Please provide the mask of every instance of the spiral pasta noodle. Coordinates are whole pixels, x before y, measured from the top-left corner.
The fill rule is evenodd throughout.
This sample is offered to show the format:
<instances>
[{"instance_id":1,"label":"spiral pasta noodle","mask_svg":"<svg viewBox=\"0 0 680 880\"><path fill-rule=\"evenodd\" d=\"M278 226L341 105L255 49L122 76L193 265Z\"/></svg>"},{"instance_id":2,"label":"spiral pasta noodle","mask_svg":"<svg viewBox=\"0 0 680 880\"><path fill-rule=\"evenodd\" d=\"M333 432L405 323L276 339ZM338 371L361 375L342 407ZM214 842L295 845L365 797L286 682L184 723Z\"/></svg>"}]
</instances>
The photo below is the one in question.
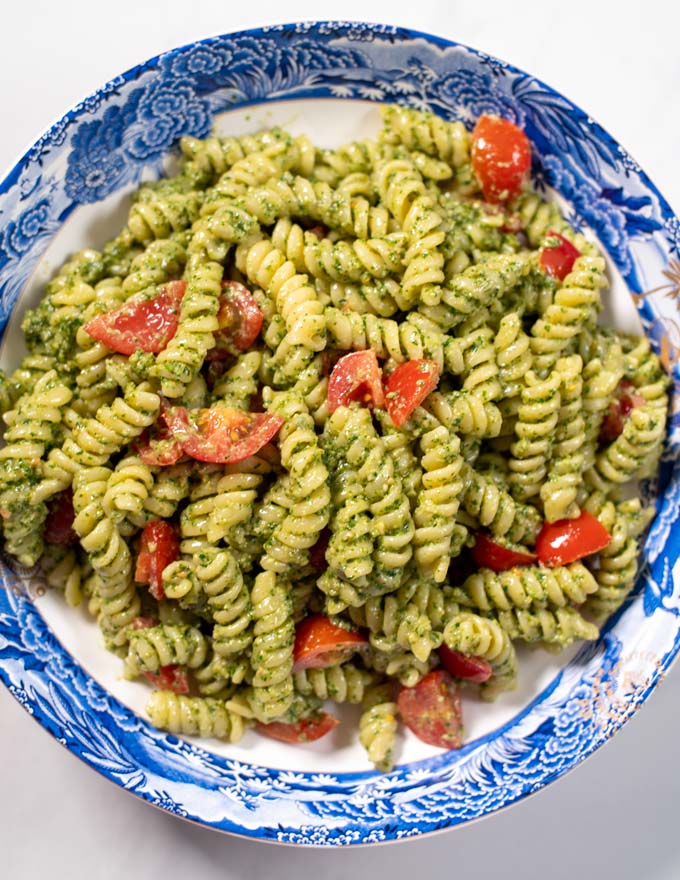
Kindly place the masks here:
<instances>
[{"instance_id":1,"label":"spiral pasta noodle","mask_svg":"<svg viewBox=\"0 0 680 880\"><path fill-rule=\"evenodd\" d=\"M559 374L553 371L547 379L541 380L532 370L526 374L515 430L517 440L511 447L511 456L509 464L511 472L510 480L512 493L518 501L527 501L540 492L541 485L546 475L561 403Z\"/></svg>"},{"instance_id":2,"label":"spiral pasta noodle","mask_svg":"<svg viewBox=\"0 0 680 880\"><path fill-rule=\"evenodd\" d=\"M539 373L544 374L553 368L558 358L572 340L590 321L594 321L600 302L599 291L606 283L604 272L604 260L599 257L580 256L576 261L570 274L565 278L555 296L554 301L532 328L531 344L535 356L534 369Z\"/></svg>"},{"instance_id":3,"label":"spiral pasta noodle","mask_svg":"<svg viewBox=\"0 0 680 880\"><path fill-rule=\"evenodd\" d=\"M386 772L392 769L397 729L397 704L390 700L385 688L381 686L376 686L367 693L363 700L364 708L359 723L359 739L362 745L366 750L369 760L379 769Z\"/></svg>"},{"instance_id":4,"label":"spiral pasta noodle","mask_svg":"<svg viewBox=\"0 0 680 880\"><path fill-rule=\"evenodd\" d=\"M567 647L576 640L596 640L599 634L598 627L585 619L577 610L570 607L551 608L537 605L526 609L515 609L498 612L498 622L512 640L517 640L529 643L541 642L561 648Z\"/></svg>"},{"instance_id":5,"label":"spiral pasta noodle","mask_svg":"<svg viewBox=\"0 0 680 880\"><path fill-rule=\"evenodd\" d=\"M177 332L168 345L158 356L152 371L153 376L160 380L161 391L167 397L173 398L180 397L189 383L193 380L201 366L207 352L214 344L214 333L218 328L217 314L223 269L218 263L191 261L187 271L187 288L182 301Z\"/></svg>"},{"instance_id":6,"label":"spiral pasta noodle","mask_svg":"<svg viewBox=\"0 0 680 880\"><path fill-rule=\"evenodd\" d=\"M165 239L157 239L148 244L144 251L134 256L130 263L129 269L122 283L123 290L129 296L147 289L153 285L159 285L181 275L187 260L187 249L188 235L184 232L173 234Z\"/></svg>"},{"instance_id":7,"label":"spiral pasta noodle","mask_svg":"<svg viewBox=\"0 0 680 880\"><path fill-rule=\"evenodd\" d=\"M251 646L253 635L250 624L253 617L253 608L248 588L237 561L229 551L217 547L207 546L199 553L194 561L193 572L195 582L205 596L215 625L213 629L213 649L217 655L224 657L240 654Z\"/></svg>"},{"instance_id":8,"label":"spiral pasta noodle","mask_svg":"<svg viewBox=\"0 0 680 880\"><path fill-rule=\"evenodd\" d=\"M316 542L321 531L328 524L330 495L328 485L328 472L324 463L313 420L300 396L292 392L279 392L271 395L267 410L283 417L285 422L280 434L281 461L290 476L289 488L291 505L285 517L275 530L265 548L265 553L261 564L265 570L289 573L291 566L306 562L306 551Z\"/></svg>"},{"instance_id":9,"label":"spiral pasta noodle","mask_svg":"<svg viewBox=\"0 0 680 880\"><path fill-rule=\"evenodd\" d=\"M313 182L301 176L283 175L249 191L243 199L243 206L252 220L265 226L273 224L282 218L294 216L321 223L339 233L361 239L381 236L387 231L388 223L385 207L373 207L368 200L362 197L353 197L321 180Z\"/></svg>"},{"instance_id":10,"label":"spiral pasta noodle","mask_svg":"<svg viewBox=\"0 0 680 880\"><path fill-rule=\"evenodd\" d=\"M207 646L205 638L198 628L187 626L162 625L133 631L130 635L126 660L126 671L133 677L143 672L157 673L161 667L171 665L184 665L190 668L197 668L203 665L207 654Z\"/></svg>"},{"instance_id":11,"label":"spiral pasta noodle","mask_svg":"<svg viewBox=\"0 0 680 880\"><path fill-rule=\"evenodd\" d=\"M139 198L131 208L128 219L128 226L133 239L142 244L146 244L153 240L168 238L171 234L185 230L197 219L201 204L199 193L194 191L161 193L157 190L143 190L145 198Z\"/></svg>"},{"instance_id":12,"label":"spiral pasta noodle","mask_svg":"<svg viewBox=\"0 0 680 880\"><path fill-rule=\"evenodd\" d=\"M15 556L22 564L30 566L36 563L43 550L42 527L48 511L43 503L33 503L33 486L39 478L39 463L46 450L57 441L63 410L72 398L71 390L59 380L56 371L50 370L39 378L33 390L20 398L15 408L5 413L4 420L9 426L5 434L6 445L0 452L0 507L6 551Z\"/></svg>"},{"instance_id":13,"label":"spiral pasta noodle","mask_svg":"<svg viewBox=\"0 0 680 880\"><path fill-rule=\"evenodd\" d=\"M428 615L413 602L409 601L408 593L404 596L400 590L396 594L369 598L361 608L350 609L350 616L357 625L368 629L370 633L370 644L378 650L389 653L399 649L410 652L419 661L424 663L438 646L441 639L433 629Z\"/></svg>"},{"instance_id":14,"label":"spiral pasta noodle","mask_svg":"<svg viewBox=\"0 0 680 880\"><path fill-rule=\"evenodd\" d=\"M469 161L470 149L470 137L464 125L460 122L450 122L430 113L426 113L395 105L387 105L381 109L383 128L380 135L382 141L389 144L401 143L410 151L417 151L441 160L454 168L461 166Z\"/></svg>"},{"instance_id":15,"label":"spiral pasta noodle","mask_svg":"<svg viewBox=\"0 0 680 880\"><path fill-rule=\"evenodd\" d=\"M253 670L251 706L260 720L266 721L281 715L287 710L293 699L292 659L294 635L294 626L292 618L292 605L285 589L272 571L266 571L257 576L251 594L254 622L251 662Z\"/></svg>"},{"instance_id":16,"label":"spiral pasta noodle","mask_svg":"<svg viewBox=\"0 0 680 880\"><path fill-rule=\"evenodd\" d=\"M434 200L427 192L422 176L411 162L405 159L393 159L377 165L375 176L376 189L406 237L408 244L408 251L404 257L405 269L402 281L402 308L409 308L421 301L430 305L436 305L442 297L440 286L444 279L443 265L444 259L440 251L444 238L441 215Z\"/></svg>"},{"instance_id":17,"label":"spiral pasta noodle","mask_svg":"<svg viewBox=\"0 0 680 880\"><path fill-rule=\"evenodd\" d=\"M375 682L375 676L367 670L358 667L350 663L324 668L303 670L293 674L296 690L304 695L313 695L322 700L333 700L340 703L360 704L363 700L367 689Z\"/></svg>"},{"instance_id":18,"label":"spiral pasta noodle","mask_svg":"<svg viewBox=\"0 0 680 880\"><path fill-rule=\"evenodd\" d=\"M517 682L517 673L518 665L516 652L509 635L505 631L495 620L489 619L467 611L463 611L451 617L443 630L443 642L450 649L464 654L482 658L491 664L492 676L482 687L481 695L487 699L493 699L499 692L515 689Z\"/></svg>"},{"instance_id":19,"label":"spiral pasta noodle","mask_svg":"<svg viewBox=\"0 0 680 880\"><path fill-rule=\"evenodd\" d=\"M93 466L79 470L74 481L73 503L75 515L73 527L80 538L81 546L88 555L96 576L95 596L98 600L98 621L106 642L112 646L123 646L128 638L128 628L134 619L140 615L141 602L133 581L132 559L128 546L116 526L104 511L103 502L111 471L105 467Z\"/></svg>"},{"instance_id":20,"label":"spiral pasta noodle","mask_svg":"<svg viewBox=\"0 0 680 880\"><path fill-rule=\"evenodd\" d=\"M360 481L364 486L371 513L376 523L378 533L373 554L374 564L372 578L375 589L380 592L388 592L399 586L405 568L412 555L411 541L415 531L408 501L394 476L394 467L385 447L370 423L370 416L367 410L341 407L329 418L328 427L334 442L345 457L350 466L355 468Z\"/></svg>"},{"instance_id":21,"label":"spiral pasta noodle","mask_svg":"<svg viewBox=\"0 0 680 880\"><path fill-rule=\"evenodd\" d=\"M555 431L555 441L546 480L541 487L540 492L544 507L545 518L549 523L566 518L575 518L580 512L576 499L581 481L584 459L583 451L585 444L585 424L582 413L582 362L579 354L566 358L562 358L557 361L556 370L560 377L561 406Z\"/></svg>"},{"instance_id":22,"label":"spiral pasta noodle","mask_svg":"<svg viewBox=\"0 0 680 880\"><path fill-rule=\"evenodd\" d=\"M126 444L138 436L155 421L160 404L159 398L147 383L129 387L122 398L118 397L109 405L102 405L95 416L77 425L71 436L66 438L61 448L54 448L49 454L42 468L42 479L33 492L32 499L38 503L65 489L72 483L75 474L81 467L95 467L103 464Z\"/></svg>"},{"instance_id":23,"label":"spiral pasta noodle","mask_svg":"<svg viewBox=\"0 0 680 880\"><path fill-rule=\"evenodd\" d=\"M47 545L40 561L41 569L48 585L63 592L65 600L70 607L76 607L81 604L83 595L82 589L83 573L83 567L75 551L61 546Z\"/></svg>"},{"instance_id":24,"label":"spiral pasta noodle","mask_svg":"<svg viewBox=\"0 0 680 880\"><path fill-rule=\"evenodd\" d=\"M417 497L413 517L415 526L414 541L415 546L414 557L423 576L431 576L438 582L444 581L447 575L451 553L451 540L455 526L455 519L463 486L461 471L464 463L460 453L460 441L442 425L423 435L420 442L422 453L422 487Z\"/></svg>"},{"instance_id":25,"label":"spiral pasta noodle","mask_svg":"<svg viewBox=\"0 0 680 880\"><path fill-rule=\"evenodd\" d=\"M239 741L249 725L248 720L237 714L229 711L225 706L224 701L208 697L194 697L178 695L170 691L154 691L147 705L146 711L151 721L155 726L177 735L198 735L204 737L213 737L234 743Z\"/></svg>"},{"instance_id":26,"label":"spiral pasta noodle","mask_svg":"<svg viewBox=\"0 0 680 880\"><path fill-rule=\"evenodd\" d=\"M464 605L470 605L483 611L489 611L495 608L507 611L514 608L527 609L534 603L545 604L556 607L565 607L570 603L581 605L598 588L595 579L588 569L579 562L564 567L546 568L539 566L520 566L498 573L484 568L467 578L460 591L454 591L454 598Z\"/></svg>"}]
</instances>

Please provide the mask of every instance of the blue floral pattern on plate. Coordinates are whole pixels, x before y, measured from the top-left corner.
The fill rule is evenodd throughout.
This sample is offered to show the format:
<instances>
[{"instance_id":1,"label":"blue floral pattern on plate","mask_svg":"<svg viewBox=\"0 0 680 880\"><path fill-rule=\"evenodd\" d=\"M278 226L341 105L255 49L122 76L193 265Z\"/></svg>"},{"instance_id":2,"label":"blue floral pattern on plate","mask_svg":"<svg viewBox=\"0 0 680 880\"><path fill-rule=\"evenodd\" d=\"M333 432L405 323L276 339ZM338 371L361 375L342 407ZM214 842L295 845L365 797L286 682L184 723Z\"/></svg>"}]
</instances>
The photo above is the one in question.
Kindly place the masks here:
<instances>
[{"instance_id":1,"label":"blue floral pattern on plate","mask_svg":"<svg viewBox=\"0 0 680 880\"><path fill-rule=\"evenodd\" d=\"M492 57L441 39L394 27L339 22L287 25L213 38L166 53L118 77L64 116L25 155L0 186L0 329L4 327L17 299L55 232L78 205L98 201L144 175L160 173L164 157L182 134L206 135L216 112L273 100L328 97L398 102L472 123L481 112L495 112L523 125L541 157L534 170L536 186L551 185L568 202L568 211L594 229L630 288L648 334L666 357L678 382L678 353L668 341L668 324L677 317L675 303L662 293L642 297L644 290L663 282L662 271L680 254L680 224L657 190L629 155L587 115L539 81ZM584 647L532 704L501 728L455 752L395 768L391 773L314 774L276 770L220 757L191 742L157 731L111 696L73 660L50 631L26 592L29 581L0 564L0 679L31 714L65 746L112 781L163 809L212 827L257 838L313 845L346 845L404 838L459 824L514 803L574 767L608 739L639 708L669 666L680 647L680 600L672 578L680 553L680 537L672 533L680 515L680 472L675 464L680 436L674 415L663 469L660 513L647 539L638 591L606 628L598 643Z\"/></svg>"}]
</instances>

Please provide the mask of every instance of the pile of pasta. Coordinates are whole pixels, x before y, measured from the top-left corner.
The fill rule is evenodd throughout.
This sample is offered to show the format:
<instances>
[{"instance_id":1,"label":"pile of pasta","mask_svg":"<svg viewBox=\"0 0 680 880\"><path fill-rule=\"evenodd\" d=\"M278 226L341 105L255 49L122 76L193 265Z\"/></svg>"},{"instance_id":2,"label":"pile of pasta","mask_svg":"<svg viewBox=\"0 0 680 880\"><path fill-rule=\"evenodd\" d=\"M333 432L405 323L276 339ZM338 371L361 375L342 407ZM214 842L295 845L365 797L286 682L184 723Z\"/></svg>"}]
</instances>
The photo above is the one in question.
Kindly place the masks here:
<instances>
[{"instance_id":1,"label":"pile of pasta","mask_svg":"<svg viewBox=\"0 0 680 880\"><path fill-rule=\"evenodd\" d=\"M517 674L516 643L540 644L552 650L598 635L598 625L621 605L635 581L639 543L653 512L625 494L625 485L653 474L664 440L668 380L647 340L597 325L606 265L595 244L570 228L557 207L526 187L508 202L485 202L471 164L471 136L463 125L409 109L386 105L377 137L326 150L277 128L242 137L182 138L179 173L137 189L125 228L101 249L76 253L47 285L45 300L23 320L29 354L0 387L6 430L0 458L0 509L5 552L29 567L39 562L46 580L74 606L84 603L132 678L174 667L189 670L190 693L154 690L147 707L152 724L176 733L238 740L249 727L316 717L326 699L361 705L359 736L371 762L385 771L394 764L399 721L395 689L414 686L440 664L441 646L490 664L491 678L470 688L487 700L514 686ZM227 464L198 462L186 456L172 464L151 466L141 461L138 443L168 405L264 410L283 419L277 438L244 460ZM385 376L409 360L428 359L440 370L439 384L399 427L385 410L357 400L328 412L328 375L340 355L373 349ZM612 538L596 557L561 566L525 565L498 572L475 564L470 551L480 533L516 551L531 551L543 523L576 518L584 510L594 515ZM117 354L83 329L94 317L155 293L177 278L186 281L175 334L160 353ZM223 280L246 284L264 317L262 332L249 350L214 359ZM319 668L292 670L296 627L312 614L367 636L361 649ZM181 555L163 569L160 600L134 578L141 531L157 519L174 524ZM538 257L556 232L580 252L563 280L545 271ZM72 491L76 541L45 539L47 513ZM602 425L625 379L637 397L618 436L603 440Z\"/></svg>"}]
</instances>

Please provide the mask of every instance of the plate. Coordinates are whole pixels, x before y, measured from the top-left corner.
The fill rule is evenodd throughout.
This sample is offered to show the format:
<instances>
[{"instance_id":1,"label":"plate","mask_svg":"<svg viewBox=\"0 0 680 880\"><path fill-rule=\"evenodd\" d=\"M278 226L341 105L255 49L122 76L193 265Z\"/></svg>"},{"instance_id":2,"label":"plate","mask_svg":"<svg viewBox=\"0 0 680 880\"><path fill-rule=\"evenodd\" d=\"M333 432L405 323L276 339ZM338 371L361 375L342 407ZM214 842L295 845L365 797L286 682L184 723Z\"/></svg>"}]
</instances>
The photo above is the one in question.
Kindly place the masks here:
<instances>
[{"instance_id":1,"label":"plate","mask_svg":"<svg viewBox=\"0 0 680 880\"><path fill-rule=\"evenodd\" d=\"M99 246L125 223L130 192L141 182L173 167L172 147L181 135L207 136L214 123L221 133L239 134L278 123L327 147L377 132L379 102L396 102L472 123L482 112L498 113L525 128L540 157L533 170L535 186L560 198L569 221L597 236L608 257L614 322L625 329L644 329L676 382L679 376L680 334L675 300L680 296L680 225L661 195L633 159L583 111L531 76L489 56L442 39L394 27L339 22L286 25L212 38L173 50L116 78L68 113L42 136L0 185L0 327L5 328L0 365L14 367L22 353L18 326L22 312L39 299L45 283L70 252L86 245ZM397 767L388 775L367 771L363 754L340 729L326 741L299 749L248 736L237 746L177 738L154 729L141 716L147 691L140 683L121 681L119 660L102 649L96 626L45 590L35 573L0 567L0 677L25 708L63 745L107 778L156 806L204 825L258 839L310 845L342 845L394 840L463 824L514 803L572 769L606 741L634 714L668 669L680 646L680 600L672 585L680 544L671 530L680 513L680 481L675 463L680 435L680 416L673 410L659 484L660 510L644 545L639 583L633 596L605 628L598 642L557 657L528 652L521 660L520 690L491 705L466 703L467 744L459 751L442 753L408 737Z\"/></svg>"}]
</instances>

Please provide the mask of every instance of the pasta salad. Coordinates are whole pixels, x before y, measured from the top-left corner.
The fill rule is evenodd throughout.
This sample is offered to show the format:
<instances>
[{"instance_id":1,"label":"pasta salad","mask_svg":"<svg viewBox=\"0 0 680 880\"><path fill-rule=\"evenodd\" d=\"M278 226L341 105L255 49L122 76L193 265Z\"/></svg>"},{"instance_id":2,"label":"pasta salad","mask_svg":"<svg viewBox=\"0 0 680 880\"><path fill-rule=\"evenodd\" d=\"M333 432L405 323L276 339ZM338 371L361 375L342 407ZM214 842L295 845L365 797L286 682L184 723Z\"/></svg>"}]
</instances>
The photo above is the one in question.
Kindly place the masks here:
<instances>
[{"instance_id":1,"label":"pasta salad","mask_svg":"<svg viewBox=\"0 0 680 880\"><path fill-rule=\"evenodd\" d=\"M28 355L0 385L5 445L0 454L0 513L5 552L25 566L40 565L47 583L95 617L107 648L120 656L126 676L148 681L151 723L174 733L238 741L247 730L296 744L319 739L338 724L327 701L360 705L359 739L377 769L393 767L400 720L423 741L446 749L462 746L462 692L492 699L516 685L518 642L554 649L598 637L599 627L625 600L636 578L639 543L654 512L625 489L654 474L664 441L668 381L648 340L597 324L607 280L603 255L528 185L532 146L519 127L495 116L481 116L470 133L463 124L398 106L384 106L378 136L328 150L278 128L240 137L182 138L180 172L137 189L125 228L101 249L75 253L48 283L44 300L22 320Z\"/></svg>"}]
</instances>

